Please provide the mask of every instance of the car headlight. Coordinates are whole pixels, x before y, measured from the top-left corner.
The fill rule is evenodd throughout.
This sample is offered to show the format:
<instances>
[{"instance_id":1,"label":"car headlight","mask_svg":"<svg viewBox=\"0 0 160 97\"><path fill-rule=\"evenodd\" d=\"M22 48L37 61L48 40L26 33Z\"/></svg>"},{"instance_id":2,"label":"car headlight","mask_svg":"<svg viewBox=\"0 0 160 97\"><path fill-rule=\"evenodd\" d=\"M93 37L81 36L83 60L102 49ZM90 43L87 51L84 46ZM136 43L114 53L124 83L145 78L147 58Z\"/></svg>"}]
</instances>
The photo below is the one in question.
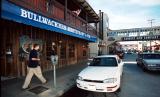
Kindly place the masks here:
<instances>
[{"instance_id":1,"label":"car headlight","mask_svg":"<svg viewBox=\"0 0 160 97\"><path fill-rule=\"evenodd\" d=\"M148 64L149 67L156 66L156 64Z\"/></svg>"},{"instance_id":2,"label":"car headlight","mask_svg":"<svg viewBox=\"0 0 160 97\"><path fill-rule=\"evenodd\" d=\"M82 82L83 78L79 76L78 76L78 80L81 80Z\"/></svg>"},{"instance_id":3,"label":"car headlight","mask_svg":"<svg viewBox=\"0 0 160 97\"><path fill-rule=\"evenodd\" d=\"M106 79L102 82L107 83L115 83L117 80L117 78L109 78L107 79Z\"/></svg>"}]
</instances>

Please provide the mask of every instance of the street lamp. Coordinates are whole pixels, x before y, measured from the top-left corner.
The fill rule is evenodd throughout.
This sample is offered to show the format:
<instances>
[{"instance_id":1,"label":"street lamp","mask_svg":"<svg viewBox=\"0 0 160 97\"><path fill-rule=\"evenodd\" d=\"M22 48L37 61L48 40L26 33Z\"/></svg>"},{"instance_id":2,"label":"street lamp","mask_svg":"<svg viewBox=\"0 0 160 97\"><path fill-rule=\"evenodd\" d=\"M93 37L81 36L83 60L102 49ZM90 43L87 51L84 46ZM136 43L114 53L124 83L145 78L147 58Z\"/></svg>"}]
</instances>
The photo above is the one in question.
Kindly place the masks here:
<instances>
[{"instance_id":1,"label":"street lamp","mask_svg":"<svg viewBox=\"0 0 160 97\"><path fill-rule=\"evenodd\" d=\"M151 29L149 35L150 36L154 35L153 34L153 30L152 27L153 21L156 19L149 19L151 20L147 20L149 21L151 25ZM152 49L151 43L151 39L150 41L150 53Z\"/></svg>"}]
</instances>

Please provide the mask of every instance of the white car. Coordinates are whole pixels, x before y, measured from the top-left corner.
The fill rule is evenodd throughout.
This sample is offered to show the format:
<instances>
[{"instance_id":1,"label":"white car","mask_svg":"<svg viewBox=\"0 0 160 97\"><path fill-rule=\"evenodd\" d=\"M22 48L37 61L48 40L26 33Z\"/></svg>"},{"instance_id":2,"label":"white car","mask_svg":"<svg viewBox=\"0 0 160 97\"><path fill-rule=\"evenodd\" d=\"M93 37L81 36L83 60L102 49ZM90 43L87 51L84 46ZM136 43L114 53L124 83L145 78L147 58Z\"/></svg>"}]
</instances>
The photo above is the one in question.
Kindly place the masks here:
<instances>
[{"instance_id":1,"label":"white car","mask_svg":"<svg viewBox=\"0 0 160 97\"><path fill-rule=\"evenodd\" d=\"M93 60L90 64L88 64L89 66L87 67L78 74L78 77L76 81L77 85L78 88L90 91L101 92L113 92L117 91L120 87L121 79L123 68L123 63L119 58L117 55L104 55L102 56L98 56L95 58Z\"/></svg>"}]
</instances>

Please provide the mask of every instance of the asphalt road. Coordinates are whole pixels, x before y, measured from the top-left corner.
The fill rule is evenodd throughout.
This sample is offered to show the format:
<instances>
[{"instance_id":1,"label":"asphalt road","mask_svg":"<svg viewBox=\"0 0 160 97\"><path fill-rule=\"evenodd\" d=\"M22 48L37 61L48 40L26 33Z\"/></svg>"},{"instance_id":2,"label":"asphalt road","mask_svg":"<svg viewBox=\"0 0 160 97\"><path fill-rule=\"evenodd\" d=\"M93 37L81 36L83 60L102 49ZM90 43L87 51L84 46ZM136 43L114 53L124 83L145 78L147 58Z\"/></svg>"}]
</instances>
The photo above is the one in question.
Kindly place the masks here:
<instances>
[{"instance_id":1,"label":"asphalt road","mask_svg":"<svg viewBox=\"0 0 160 97\"><path fill-rule=\"evenodd\" d=\"M80 89L75 86L62 96L63 97L160 97L160 73L158 72L143 72L143 70L141 68L137 67L137 65L133 63L127 63L125 64L124 65L124 71L122 79L121 90L120 92L112 93L105 93L91 92L83 90ZM130 60L134 61L136 55L129 55L129 57L127 54L125 58L128 58L124 61Z\"/></svg>"},{"instance_id":2,"label":"asphalt road","mask_svg":"<svg viewBox=\"0 0 160 97\"><path fill-rule=\"evenodd\" d=\"M134 53L132 54L125 54L124 57L123 61L136 61L137 55L138 54Z\"/></svg>"}]
</instances>

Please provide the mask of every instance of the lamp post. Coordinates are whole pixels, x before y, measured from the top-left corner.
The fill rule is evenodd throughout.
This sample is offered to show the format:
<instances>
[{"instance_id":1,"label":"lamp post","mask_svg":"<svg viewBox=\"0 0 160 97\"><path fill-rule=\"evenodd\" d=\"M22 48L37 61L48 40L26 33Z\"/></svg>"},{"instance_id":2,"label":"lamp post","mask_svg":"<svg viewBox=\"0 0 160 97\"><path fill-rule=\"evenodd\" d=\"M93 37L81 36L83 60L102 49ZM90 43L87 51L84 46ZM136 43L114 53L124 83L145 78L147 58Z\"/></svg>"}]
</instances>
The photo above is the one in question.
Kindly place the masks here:
<instances>
[{"instance_id":1,"label":"lamp post","mask_svg":"<svg viewBox=\"0 0 160 97\"><path fill-rule=\"evenodd\" d=\"M151 20L147 20L149 21L151 25L151 29L149 35L150 36L154 35L153 34L153 30L152 27L153 21L156 19L149 19ZM150 41L150 53L152 49L151 43L151 39Z\"/></svg>"}]
</instances>

